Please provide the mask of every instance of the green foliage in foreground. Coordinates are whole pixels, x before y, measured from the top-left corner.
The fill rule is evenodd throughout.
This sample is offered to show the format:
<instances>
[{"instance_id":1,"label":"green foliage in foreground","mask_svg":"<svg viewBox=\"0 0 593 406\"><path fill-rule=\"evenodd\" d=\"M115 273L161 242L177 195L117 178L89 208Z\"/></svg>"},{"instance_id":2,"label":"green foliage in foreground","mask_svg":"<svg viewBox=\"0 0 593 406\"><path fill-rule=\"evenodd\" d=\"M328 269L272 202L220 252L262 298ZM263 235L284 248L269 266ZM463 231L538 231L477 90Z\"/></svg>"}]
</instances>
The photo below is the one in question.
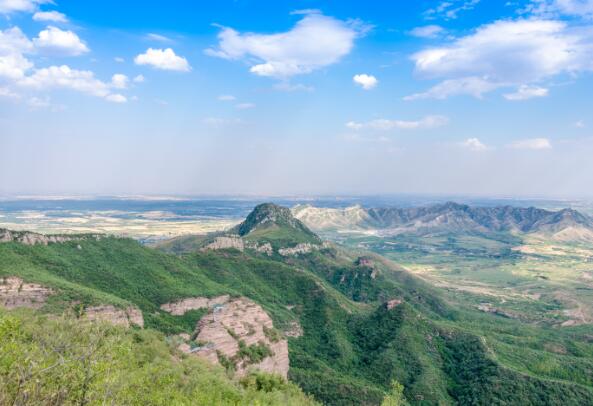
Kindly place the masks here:
<instances>
[{"instance_id":1,"label":"green foliage in foreground","mask_svg":"<svg viewBox=\"0 0 593 406\"><path fill-rule=\"evenodd\" d=\"M100 323L83 323L67 316L50 318L23 311L9 312L0 310L0 405L100 405L104 404L135 405L315 405L314 401L305 396L294 384L286 383L281 377L261 373L243 378L240 382L230 380L221 367L212 366L197 358L184 356L166 345L163 336L153 331L128 330Z\"/></svg>"}]
</instances>

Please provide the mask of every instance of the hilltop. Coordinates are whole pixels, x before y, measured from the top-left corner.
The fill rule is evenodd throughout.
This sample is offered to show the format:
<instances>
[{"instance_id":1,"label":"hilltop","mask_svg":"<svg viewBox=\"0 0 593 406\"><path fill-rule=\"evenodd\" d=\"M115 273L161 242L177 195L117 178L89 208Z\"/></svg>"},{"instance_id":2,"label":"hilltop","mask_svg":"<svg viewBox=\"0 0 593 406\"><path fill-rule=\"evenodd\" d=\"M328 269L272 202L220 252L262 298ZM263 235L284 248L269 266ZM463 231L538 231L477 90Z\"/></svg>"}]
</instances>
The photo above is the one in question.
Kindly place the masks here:
<instances>
[{"instance_id":1,"label":"hilltop","mask_svg":"<svg viewBox=\"0 0 593 406\"><path fill-rule=\"evenodd\" d=\"M270 203L265 203L257 206L251 211L244 221L227 231L198 236L184 236L175 238L156 244L157 248L176 253L189 252L201 249L235 249L241 251L247 249L265 253L269 255L277 254L285 256L321 248L322 244L321 238L307 227L304 223L294 217L290 209Z\"/></svg>"}]
</instances>

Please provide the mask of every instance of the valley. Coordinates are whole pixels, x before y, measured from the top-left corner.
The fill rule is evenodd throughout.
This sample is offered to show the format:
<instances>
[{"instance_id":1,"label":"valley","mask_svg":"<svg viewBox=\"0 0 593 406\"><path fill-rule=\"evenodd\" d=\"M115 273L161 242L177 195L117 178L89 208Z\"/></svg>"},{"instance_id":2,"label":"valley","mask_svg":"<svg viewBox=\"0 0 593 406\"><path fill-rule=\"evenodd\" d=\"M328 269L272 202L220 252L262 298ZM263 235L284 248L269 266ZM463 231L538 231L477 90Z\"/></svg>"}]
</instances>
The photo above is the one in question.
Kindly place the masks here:
<instances>
[{"instance_id":1,"label":"valley","mask_svg":"<svg viewBox=\"0 0 593 406\"><path fill-rule=\"evenodd\" d=\"M586 404L593 399L593 356L589 261L592 251L587 241L560 241L541 234L483 230L469 231L467 222L454 222L455 227L463 224L463 231L448 229L450 222L432 221L432 228L418 227L415 233L371 233L367 230L321 227L299 220L298 210L261 203L238 226L204 235L187 235L143 245L135 240L116 236L75 234L47 237L37 234L4 231L0 251L0 299L6 309L0 311L1 322L17 317L25 325L36 318L62 316L69 325L85 330L88 323L116 325L123 341L133 331L160 336L147 339L166 344L166 350L184 363L205 362L224 372L240 398L273 396L245 383L287 377L290 384L277 382L274 396L287 396L285 404L305 404L305 396L327 405L378 405L397 382L410 404ZM536 221L555 233L564 230L555 226L566 219L550 222L546 212ZM10 380L11 365L10 361L0 373ZM583 220L570 213L569 219Z\"/></svg>"}]
</instances>

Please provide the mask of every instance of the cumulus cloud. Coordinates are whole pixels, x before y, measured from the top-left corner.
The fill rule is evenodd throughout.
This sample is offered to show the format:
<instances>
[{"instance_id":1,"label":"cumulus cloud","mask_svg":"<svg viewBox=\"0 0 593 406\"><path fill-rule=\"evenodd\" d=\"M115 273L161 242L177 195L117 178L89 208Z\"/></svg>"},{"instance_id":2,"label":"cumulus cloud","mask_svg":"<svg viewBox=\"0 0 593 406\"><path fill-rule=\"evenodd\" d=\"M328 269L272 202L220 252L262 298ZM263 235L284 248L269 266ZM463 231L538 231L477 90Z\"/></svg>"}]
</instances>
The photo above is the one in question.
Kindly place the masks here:
<instances>
[{"instance_id":1,"label":"cumulus cloud","mask_svg":"<svg viewBox=\"0 0 593 406\"><path fill-rule=\"evenodd\" d=\"M51 3L53 0L0 0L0 14L8 14L16 12L33 12L37 10L38 6L42 4Z\"/></svg>"},{"instance_id":2,"label":"cumulus cloud","mask_svg":"<svg viewBox=\"0 0 593 406\"><path fill-rule=\"evenodd\" d=\"M362 87L363 89L368 90L373 89L378 83L378 81L374 76L365 74L358 74L353 77L353 82L358 85Z\"/></svg>"},{"instance_id":3,"label":"cumulus cloud","mask_svg":"<svg viewBox=\"0 0 593 406\"><path fill-rule=\"evenodd\" d=\"M408 32L409 34L415 37L422 38L436 38L445 31L441 26L437 25L428 25L426 26L417 27Z\"/></svg>"},{"instance_id":4,"label":"cumulus cloud","mask_svg":"<svg viewBox=\"0 0 593 406\"><path fill-rule=\"evenodd\" d=\"M126 101L117 95L112 94L110 91L111 84L108 84L96 78L93 72L73 69L66 65L60 66L52 66L35 70L33 74L22 79L17 82L22 87L39 90L46 90L59 88L72 90L103 98L109 101L114 101L119 102Z\"/></svg>"},{"instance_id":5,"label":"cumulus cloud","mask_svg":"<svg viewBox=\"0 0 593 406\"><path fill-rule=\"evenodd\" d=\"M56 27L50 26L45 30L39 32L38 37L33 39L33 42L36 49L43 53L52 55L63 56L77 56L89 52L88 48L74 32L62 30Z\"/></svg>"},{"instance_id":6,"label":"cumulus cloud","mask_svg":"<svg viewBox=\"0 0 593 406\"><path fill-rule=\"evenodd\" d=\"M65 14L55 11L37 11L33 16L33 21L44 22L48 22L67 23L68 19Z\"/></svg>"},{"instance_id":7,"label":"cumulus cloud","mask_svg":"<svg viewBox=\"0 0 593 406\"><path fill-rule=\"evenodd\" d=\"M286 32L273 34L240 33L233 29L224 27L218 35L219 43L217 47L204 50L208 55L231 60L245 60L251 65L250 72L257 75L281 78L285 78L295 75L309 73L313 71L336 63L352 50L355 38L360 35L365 29L359 25L346 22L316 13L305 15L292 29Z\"/></svg>"},{"instance_id":8,"label":"cumulus cloud","mask_svg":"<svg viewBox=\"0 0 593 406\"><path fill-rule=\"evenodd\" d=\"M127 102L127 98L124 96L120 94L110 94L105 97L105 99L108 101L115 103L125 103Z\"/></svg>"},{"instance_id":9,"label":"cumulus cloud","mask_svg":"<svg viewBox=\"0 0 593 406\"><path fill-rule=\"evenodd\" d=\"M145 80L145 78L141 73L133 78L133 82L136 83L143 83Z\"/></svg>"},{"instance_id":10,"label":"cumulus cloud","mask_svg":"<svg viewBox=\"0 0 593 406\"><path fill-rule=\"evenodd\" d=\"M13 27L0 32L0 78L10 79L15 80L24 77L26 72L33 67L33 63L28 60L24 55L25 54L33 52L33 44L23 33L18 27Z\"/></svg>"},{"instance_id":11,"label":"cumulus cloud","mask_svg":"<svg viewBox=\"0 0 593 406\"><path fill-rule=\"evenodd\" d=\"M548 138L534 138L532 139L528 139L520 140L513 142L509 145L510 148L517 149L541 150L551 149L552 145Z\"/></svg>"},{"instance_id":12,"label":"cumulus cloud","mask_svg":"<svg viewBox=\"0 0 593 406\"><path fill-rule=\"evenodd\" d=\"M473 34L453 40L449 45L427 49L412 55L417 75L424 78L445 80L425 93L412 96L407 99L430 97L441 98L456 94L468 94L479 97L484 93L503 87L519 86L540 81L562 73L577 73L583 71L593 70L591 59L593 55L593 34L589 31L571 29L562 21L530 19L529 20L499 21L480 27Z\"/></svg>"},{"instance_id":13,"label":"cumulus cloud","mask_svg":"<svg viewBox=\"0 0 593 406\"><path fill-rule=\"evenodd\" d=\"M507 100L516 101L520 101L540 97L544 97L548 95L549 91L548 89L544 87L523 85L518 88L516 92L505 94L504 96Z\"/></svg>"},{"instance_id":14,"label":"cumulus cloud","mask_svg":"<svg viewBox=\"0 0 593 406\"><path fill-rule=\"evenodd\" d=\"M351 121L345 124L347 128L354 130L370 129L372 130L387 131L397 129L405 130L428 129L437 128L445 125L449 122L448 117L436 115L434 116L428 116L416 121L395 120L385 119L377 119L362 123Z\"/></svg>"},{"instance_id":15,"label":"cumulus cloud","mask_svg":"<svg viewBox=\"0 0 593 406\"><path fill-rule=\"evenodd\" d=\"M469 138L460 144L463 146L463 147L473 151L483 151L487 149L488 147L484 144L477 138Z\"/></svg>"},{"instance_id":16,"label":"cumulus cloud","mask_svg":"<svg viewBox=\"0 0 593 406\"><path fill-rule=\"evenodd\" d=\"M149 65L157 69L174 71L187 72L191 70L191 68L187 60L183 57L176 55L174 51L170 48L164 49L157 49L149 48L144 54L140 54L135 57L134 62L138 65Z\"/></svg>"},{"instance_id":17,"label":"cumulus cloud","mask_svg":"<svg viewBox=\"0 0 593 406\"><path fill-rule=\"evenodd\" d=\"M114 74L112 77L111 83L112 87L119 89L123 89L127 88L129 82L129 78L126 75L122 74Z\"/></svg>"}]
</instances>

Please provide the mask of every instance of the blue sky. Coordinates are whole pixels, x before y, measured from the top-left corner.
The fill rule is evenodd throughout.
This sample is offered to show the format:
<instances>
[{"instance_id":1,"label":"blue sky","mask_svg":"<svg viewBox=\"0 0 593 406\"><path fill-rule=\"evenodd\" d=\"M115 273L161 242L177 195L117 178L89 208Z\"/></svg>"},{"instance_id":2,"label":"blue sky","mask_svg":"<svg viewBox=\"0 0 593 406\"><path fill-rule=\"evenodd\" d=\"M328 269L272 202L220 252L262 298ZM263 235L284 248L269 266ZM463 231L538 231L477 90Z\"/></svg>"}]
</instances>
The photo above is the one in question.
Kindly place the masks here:
<instances>
[{"instance_id":1,"label":"blue sky","mask_svg":"<svg viewBox=\"0 0 593 406\"><path fill-rule=\"evenodd\" d=\"M593 178L593 102L593 0L540 0L506 1L466 0L397 2L249 1L186 2L178 1L114 2L0 0L0 194L116 193L121 194L376 194L391 193L466 194L503 196L590 197Z\"/></svg>"}]
</instances>

